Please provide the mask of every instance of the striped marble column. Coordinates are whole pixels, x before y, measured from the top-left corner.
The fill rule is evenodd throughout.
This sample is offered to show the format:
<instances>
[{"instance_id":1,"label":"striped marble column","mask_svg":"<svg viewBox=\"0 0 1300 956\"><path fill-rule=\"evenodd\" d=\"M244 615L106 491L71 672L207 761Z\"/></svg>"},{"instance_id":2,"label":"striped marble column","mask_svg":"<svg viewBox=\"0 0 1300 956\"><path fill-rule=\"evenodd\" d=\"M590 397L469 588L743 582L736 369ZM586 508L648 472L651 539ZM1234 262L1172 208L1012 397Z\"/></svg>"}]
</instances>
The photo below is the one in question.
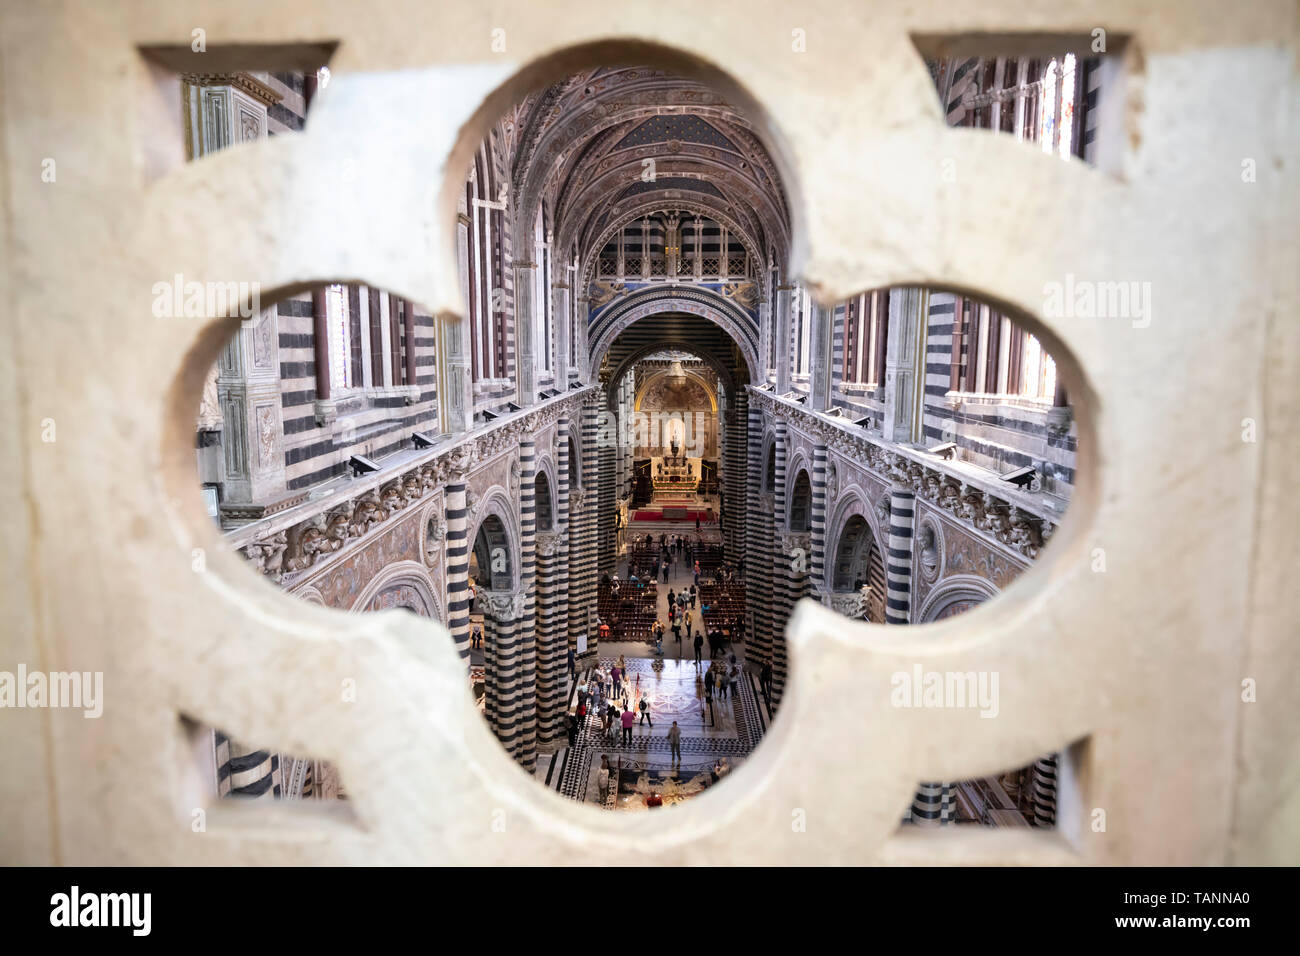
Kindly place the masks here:
<instances>
[{"instance_id":1,"label":"striped marble column","mask_svg":"<svg viewBox=\"0 0 1300 956\"><path fill-rule=\"evenodd\" d=\"M279 754L263 750L248 748L232 740L220 731L213 731L217 773L217 791L219 797L259 798L263 797L278 798L282 796L282 777Z\"/></svg>"},{"instance_id":2,"label":"striped marble column","mask_svg":"<svg viewBox=\"0 0 1300 956\"><path fill-rule=\"evenodd\" d=\"M446 573L448 609L448 628L457 650L468 668L470 656L470 603L468 577L469 558L468 523L466 472L453 470L445 487L446 537Z\"/></svg>"},{"instance_id":3,"label":"striped marble column","mask_svg":"<svg viewBox=\"0 0 1300 956\"><path fill-rule=\"evenodd\" d=\"M520 646L521 698L519 762L527 769L535 767L537 730L537 655L536 636L537 586L536 549L536 446L532 438L522 438L519 443L520 560L519 593L522 600L522 611L517 623L517 634Z\"/></svg>"},{"instance_id":4,"label":"striped marble column","mask_svg":"<svg viewBox=\"0 0 1300 956\"><path fill-rule=\"evenodd\" d=\"M600 493L599 442L600 412L605 406L605 389L596 389L583 406L583 485L590 491L584 503L584 524L585 534L583 596L579 609L582 616L582 628L587 637L587 654L583 657L589 664L594 662L597 647L596 612L599 549L597 511L601 503Z\"/></svg>"},{"instance_id":5,"label":"striped marble column","mask_svg":"<svg viewBox=\"0 0 1300 956\"><path fill-rule=\"evenodd\" d=\"M770 557L772 531L770 501L764 502L762 447L762 412L751 404L748 413L747 443L748 447L746 507L748 511L745 531L746 595L750 621L746 636L747 659L760 665L771 660Z\"/></svg>"},{"instance_id":6,"label":"striped marble column","mask_svg":"<svg viewBox=\"0 0 1300 956\"><path fill-rule=\"evenodd\" d=\"M824 601L830 590L825 583L827 532L827 487L829 448L823 444L814 448L814 464L811 479L811 507L810 527L811 531L809 593L814 599Z\"/></svg>"},{"instance_id":7,"label":"striped marble column","mask_svg":"<svg viewBox=\"0 0 1300 956\"><path fill-rule=\"evenodd\" d=\"M556 496L555 519L557 530L562 536L556 543L554 582L557 603L555 641L561 658L565 660L570 643L571 628L569 622L572 612L571 579L570 573L572 540L576 529L571 520L570 453L571 421L566 415L558 419L556 427Z\"/></svg>"},{"instance_id":8,"label":"striped marble column","mask_svg":"<svg viewBox=\"0 0 1300 956\"><path fill-rule=\"evenodd\" d=\"M617 424L613 424L612 414L606 400L606 391L602 389L597 391L601 398L597 411L596 447L598 500L596 506L598 573L614 575L616 571L616 548L617 534L615 525L616 492L619 449Z\"/></svg>"},{"instance_id":9,"label":"striped marble column","mask_svg":"<svg viewBox=\"0 0 1300 956\"><path fill-rule=\"evenodd\" d=\"M1031 790L1033 803L1034 824L1036 827L1051 828L1055 826L1057 783L1057 755L1053 754L1038 759L1033 766Z\"/></svg>"},{"instance_id":10,"label":"striped marble column","mask_svg":"<svg viewBox=\"0 0 1300 956\"><path fill-rule=\"evenodd\" d=\"M886 599L886 624L910 624L911 610L910 591L912 571L913 529L915 504L912 490L896 484L890 491L890 505L888 551L885 562L887 590Z\"/></svg>"},{"instance_id":11,"label":"striped marble column","mask_svg":"<svg viewBox=\"0 0 1300 956\"><path fill-rule=\"evenodd\" d=\"M564 532L551 531L537 533L537 619L536 642L537 674L537 739L539 746L558 741L563 735L562 723L567 701L568 598L567 591L567 542Z\"/></svg>"},{"instance_id":12,"label":"striped marble column","mask_svg":"<svg viewBox=\"0 0 1300 956\"><path fill-rule=\"evenodd\" d=\"M748 448L748 393L742 388L735 393L728 431L728 466L727 497L730 522L730 540L728 550L728 558L733 567L737 565L746 545L745 532L747 521L747 502L746 487Z\"/></svg>"},{"instance_id":13,"label":"striped marble column","mask_svg":"<svg viewBox=\"0 0 1300 956\"><path fill-rule=\"evenodd\" d=\"M787 645L785 633L793 605L791 582L794 572L792 555L788 552L787 475L788 440L786 422L778 421L775 425L775 481L773 491L773 520L774 526L772 562L773 606L772 639L772 705L774 709L782 695L787 673Z\"/></svg>"},{"instance_id":14,"label":"striped marble column","mask_svg":"<svg viewBox=\"0 0 1300 956\"><path fill-rule=\"evenodd\" d=\"M594 629L598 556L596 510L598 506L598 453L597 440L599 413L601 406L600 389L585 398L582 407L581 438L581 490L570 490L572 530L570 536L569 572L570 576L570 640L576 652L578 636L586 635L588 656L595 654L596 636Z\"/></svg>"},{"instance_id":15,"label":"striped marble column","mask_svg":"<svg viewBox=\"0 0 1300 956\"><path fill-rule=\"evenodd\" d=\"M524 711L531 705L524 698L522 640L519 625L523 615L524 603L523 594L515 592L481 590L478 595L478 601L483 613L484 699L486 719L507 752L529 770L535 763L535 743L531 746L524 729Z\"/></svg>"},{"instance_id":16,"label":"striped marble column","mask_svg":"<svg viewBox=\"0 0 1300 956\"><path fill-rule=\"evenodd\" d=\"M931 783L927 782L919 785L912 804L911 818L912 822L920 826L932 827L941 825L942 808L944 785L940 783Z\"/></svg>"}]
</instances>

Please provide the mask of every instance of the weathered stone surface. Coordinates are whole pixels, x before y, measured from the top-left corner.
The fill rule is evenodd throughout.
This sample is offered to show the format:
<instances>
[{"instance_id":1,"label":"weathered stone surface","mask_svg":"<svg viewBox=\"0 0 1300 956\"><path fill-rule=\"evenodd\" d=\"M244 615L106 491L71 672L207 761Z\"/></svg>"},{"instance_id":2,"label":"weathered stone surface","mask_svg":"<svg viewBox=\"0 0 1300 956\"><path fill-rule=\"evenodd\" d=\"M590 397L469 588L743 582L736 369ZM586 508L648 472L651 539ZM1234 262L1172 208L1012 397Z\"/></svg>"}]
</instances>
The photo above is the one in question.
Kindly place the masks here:
<instances>
[{"instance_id":1,"label":"weathered stone surface","mask_svg":"<svg viewBox=\"0 0 1300 956\"><path fill-rule=\"evenodd\" d=\"M710 18L675 0L640 9L580 3L241 3L8 4L0 34L4 79L4 348L0 352L0 478L5 496L0 668L104 671L106 703L98 721L67 711L0 711L0 778L0 861L30 863L582 862L604 846L635 862L947 862L1224 863L1300 861L1300 650L1292 569L1298 508L1291 484L1300 453L1300 339L1294 159L1300 152L1295 5L1102 1L1068 6L887 0L803 8L762 0L718 0ZM536 788L504 755L472 706L461 663L441 629L398 613L351 617L296 603L224 547L195 490L192 429L207 370L235 323L153 318L150 287L173 276L262 283L264 302L318 280L352 278L450 314L461 309L454 253L456 191L486 124L521 94L580 66L600 64L631 40L640 61L654 42L675 69L692 53L726 76L739 105L761 104L797 217L796 268L829 299L892 284L955 286L1039 316L1045 283L1070 275L1151 282L1156 308L1151 325L1046 318L1044 336L1071 382L1081 447L1073 507L1045 555L1005 594L976 612L923 630L856 626L805 604L791 625L792 670L781 718L733 783L666 814L601 815ZM1001 33L1010 23L1025 31L1132 35L1126 142L1118 175L1036 157L1003 137L947 128L910 34ZM188 49L194 28L207 31L206 69L310 66L289 54L301 37L344 39L306 130L188 164L159 148L181 121L163 77L137 50L155 43ZM1081 738L1082 805L1060 806L1061 831L894 833L917 781L991 775ZM190 827L201 798L179 713L248 740L334 762L361 824L291 806L209 807L205 833ZM920 657L932 668L1001 672L1001 716L889 708L888 675ZM228 42L267 44L263 63L225 62ZM1241 703L1243 679L1258 681L1258 703ZM789 52L794 28L807 30L807 53ZM492 53L491 30L506 29L507 53ZM1107 811L1106 833L1089 829L1092 808ZM1258 423L1259 441L1241 441L1244 418ZM41 182L44 159L56 161L57 182ZM356 703L342 702L342 681L356 681ZM1257 182L1242 182L1242 160L1255 161ZM940 159L953 159L956 182L941 179ZM1105 549L1106 573L1092 571L1094 548Z\"/></svg>"}]
</instances>

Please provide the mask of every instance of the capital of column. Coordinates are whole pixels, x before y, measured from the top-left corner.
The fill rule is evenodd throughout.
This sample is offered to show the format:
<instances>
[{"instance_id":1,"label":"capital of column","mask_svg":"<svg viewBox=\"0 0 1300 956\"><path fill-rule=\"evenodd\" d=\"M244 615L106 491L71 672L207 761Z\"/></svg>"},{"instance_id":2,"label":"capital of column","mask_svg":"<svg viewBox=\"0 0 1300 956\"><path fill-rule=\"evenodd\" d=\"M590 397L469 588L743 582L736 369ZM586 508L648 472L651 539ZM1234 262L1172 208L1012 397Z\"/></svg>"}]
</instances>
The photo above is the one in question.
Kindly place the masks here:
<instances>
[{"instance_id":1,"label":"capital of column","mask_svg":"<svg viewBox=\"0 0 1300 956\"><path fill-rule=\"evenodd\" d=\"M516 592L480 590L477 596L481 606L486 614L489 614L494 621L500 623L510 623L522 617L525 601L523 592Z\"/></svg>"}]
</instances>

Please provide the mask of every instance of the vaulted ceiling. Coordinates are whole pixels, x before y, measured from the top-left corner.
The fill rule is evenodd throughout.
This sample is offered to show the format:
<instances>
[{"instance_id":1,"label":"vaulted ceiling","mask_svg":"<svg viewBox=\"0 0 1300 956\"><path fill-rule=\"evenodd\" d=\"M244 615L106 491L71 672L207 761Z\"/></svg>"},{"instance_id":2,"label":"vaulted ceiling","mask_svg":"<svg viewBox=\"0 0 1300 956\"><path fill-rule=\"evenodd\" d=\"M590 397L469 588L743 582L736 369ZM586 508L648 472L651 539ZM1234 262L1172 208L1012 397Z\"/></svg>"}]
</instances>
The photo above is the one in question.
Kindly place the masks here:
<instances>
[{"instance_id":1,"label":"vaulted ceiling","mask_svg":"<svg viewBox=\"0 0 1300 956\"><path fill-rule=\"evenodd\" d=\"M515 214L528 219L515 223L519 234L530 232L539 202L545 202L558 256L576 253L583 264L595 257L611 231L642 216L669 209L690 211L724 222L761 262L773 255L782 266L790 243L790 220L786 193L774 164L751 122L715 91L684 77L651 68L591 69L527 97L505 120L507 154L512 157L511 184Z\"/></svg>"}]
</instances>

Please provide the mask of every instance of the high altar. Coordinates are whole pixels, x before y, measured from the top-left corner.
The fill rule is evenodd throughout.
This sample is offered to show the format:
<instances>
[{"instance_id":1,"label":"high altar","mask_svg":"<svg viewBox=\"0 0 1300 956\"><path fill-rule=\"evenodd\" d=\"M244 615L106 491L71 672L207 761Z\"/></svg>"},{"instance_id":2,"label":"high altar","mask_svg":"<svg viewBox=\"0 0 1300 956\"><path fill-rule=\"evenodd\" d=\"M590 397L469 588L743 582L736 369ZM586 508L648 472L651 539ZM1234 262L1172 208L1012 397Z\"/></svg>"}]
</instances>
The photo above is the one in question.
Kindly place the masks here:
<instances>
[{"instance_id":1,"label":"high altar","mask_svg":"<svg viewBox=\"0 0 1300 956\"><path fill-rule=\"evenodd\" d=\"M694 500L700 477L700 460L680 454L680 444L674 440L671 447L671 455L651 458L651 474L654 491L655 502L678 501Z\"/></svg>"}]
</instances>

